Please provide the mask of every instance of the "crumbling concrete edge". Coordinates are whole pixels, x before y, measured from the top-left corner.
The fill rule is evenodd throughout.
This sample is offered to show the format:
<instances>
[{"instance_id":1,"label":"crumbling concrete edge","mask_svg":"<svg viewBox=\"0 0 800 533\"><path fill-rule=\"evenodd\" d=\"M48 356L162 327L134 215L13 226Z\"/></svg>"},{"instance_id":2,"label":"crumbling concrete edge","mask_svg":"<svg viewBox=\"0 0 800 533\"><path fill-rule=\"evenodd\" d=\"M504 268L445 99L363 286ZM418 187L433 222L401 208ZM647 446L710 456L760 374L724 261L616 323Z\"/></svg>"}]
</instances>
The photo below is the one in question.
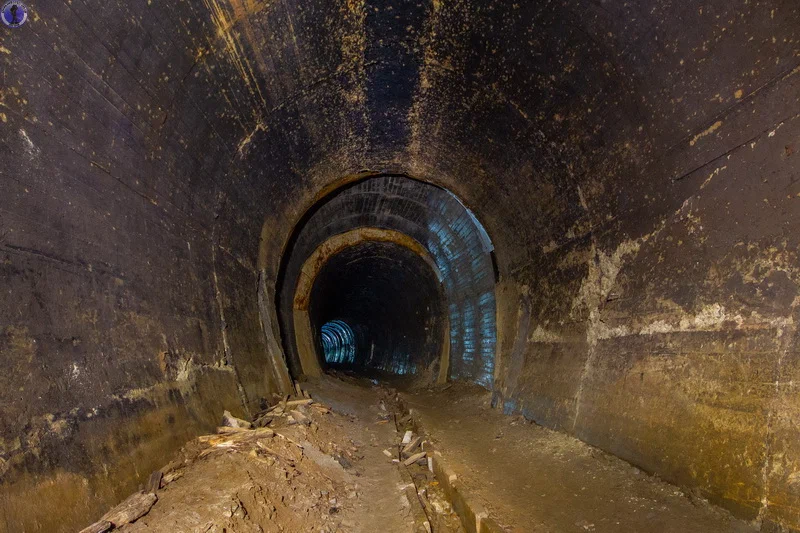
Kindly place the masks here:
<instances>
[{"instance_id":1,"label":"crumbling concrete edge","mask_svg":"<svg viewBox=\"0 0 800 533\"><path fill-rule=\"evenodd\" d=\"M434 475L444 491L454 510L468 533L505 533L506 530L502 527L490 516L488 511L475 495L470 493L459 481L458 477L448 465L442 453L431 444L430 440L425 440L424 449L428 454ZM417 413L412 408L409 412L412 418L412 422L419 435L426 434L423 429Z\"/></svg>"},{"instance_id":2,"label":"crumbling concrete edge","mask_svg":"<svg viewBox=\"0 0 800 533\"><path fill-rule=\"evenodd\" d=\"M397 467L403 482L405 494L411 508L414 519L414 533L421 533L425 532L429 533L432 531L430 522L417 493L417 488L406 466L401 463Z\"/></svg>"}]
</instances>

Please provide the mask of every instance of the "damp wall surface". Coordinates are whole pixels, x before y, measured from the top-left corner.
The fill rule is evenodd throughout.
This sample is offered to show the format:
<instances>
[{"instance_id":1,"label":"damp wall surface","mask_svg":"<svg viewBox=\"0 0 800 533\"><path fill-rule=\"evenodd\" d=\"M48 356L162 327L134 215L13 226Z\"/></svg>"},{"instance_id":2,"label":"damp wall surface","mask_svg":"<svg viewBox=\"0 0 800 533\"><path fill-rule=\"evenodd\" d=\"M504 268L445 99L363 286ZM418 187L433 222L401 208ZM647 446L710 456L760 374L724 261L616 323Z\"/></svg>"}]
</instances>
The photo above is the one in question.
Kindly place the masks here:
<instances>
[{"instance_id":1,"label":"damp wall surface","mask_svg":"<svg viewBox=\"0 0 800 533\"><path fill-rule=\"evenodd\" d=\"M500 404L547 426L568 432L703 495L744 517L799 528L797 357L798 148L800 133L799 7L794 0L574 2L232 1L174 2L168 6L84 0L67 3L31 0L28 24L2 33L0 107L0 363L4 366L0 396L0 530L69 531L86 524L104 507L121 499L187 437L214 425L220 408L251 408L281 388L279 338L274 284L289 235L304 212L333 188L368 172L405 174L448 188L473 210L493 240L500 280L497 290L498 343L493 386ZM23 504L33 497L45 502L34 510Z\"/></svg>"},{"instance_id":2,"label":"damp wall surface","mask_svg":"<svg viewBox=\"0 0 800 533\"><path fill-rule=\"evenodd\" d=\"M230 105L249 91L230 63L213 52L219 40L207 7L183 1L153 13L127 2L31 2L29 23L14 31L3 27L0 45L0 157L0 424L0 531L74 531L85 526L138 487L187 440L216 426L224 408L244 416L273 391L255 295L257 235L246 248L231 248L228 235L237 231L234 221L218 222L230 204L244 205L228 174L242 118Z\"/></svg>"}]
</instances>

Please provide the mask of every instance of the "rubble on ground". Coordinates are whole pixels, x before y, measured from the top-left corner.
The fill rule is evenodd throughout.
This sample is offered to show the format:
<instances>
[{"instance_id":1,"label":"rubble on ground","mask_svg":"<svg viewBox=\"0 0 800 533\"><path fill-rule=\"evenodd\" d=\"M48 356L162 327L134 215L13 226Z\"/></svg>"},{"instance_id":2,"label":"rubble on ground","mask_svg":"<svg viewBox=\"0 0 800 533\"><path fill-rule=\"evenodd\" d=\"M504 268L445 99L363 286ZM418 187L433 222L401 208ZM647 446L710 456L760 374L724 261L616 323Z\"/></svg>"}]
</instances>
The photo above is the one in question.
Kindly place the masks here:
<instances>
[{"instance_id":1,"label":"rubble on ground","mask_svg":"<svg viewBox=\"0 0 800 533\"><path fill-rule=\"evenodd\" d=\"M127 533L148 532L202 531L206 533L245 533L309 531L331 533L350 531L347 515L348 505L359 496L357 478L358 447L352 445L341 425L326 419L343 418L328 407L315 401L297 384L296 394L256 414L251 422L236 417L226 410L215 433L197 437L183 447L177 458L149 476L145 487L125 500L80 533L105 533L110 531Z\"/></svg>"}]
</instances>

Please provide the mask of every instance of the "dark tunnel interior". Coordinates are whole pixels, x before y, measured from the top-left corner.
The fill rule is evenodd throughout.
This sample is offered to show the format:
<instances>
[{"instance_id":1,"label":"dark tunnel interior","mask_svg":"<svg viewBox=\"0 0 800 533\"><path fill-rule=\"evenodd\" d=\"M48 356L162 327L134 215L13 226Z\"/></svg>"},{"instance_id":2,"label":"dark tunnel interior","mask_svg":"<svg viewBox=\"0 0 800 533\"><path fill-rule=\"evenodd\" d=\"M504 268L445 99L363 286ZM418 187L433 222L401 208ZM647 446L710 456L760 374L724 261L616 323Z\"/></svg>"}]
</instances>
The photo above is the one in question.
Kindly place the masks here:
<instances>
[{"instance_id":1,"label":"dark tunnel interior","mask_svg":"<svg viewBox=\"0 0 800 533\"><path fill-rule=\"evenodd\" d=\"M364 371L375 370L391 374L437 373L446 323L446 303L441 285L432 267L409 249L394 243L366 242L346 249L329 259L315 279L310 302L310 317L319 355L324 363L321 329L328 322L339 320L350 326L356 338L354 359L348 367Z\"/></svg>"},{"instance_id":2,"label":"dark tunnel interior","mask_svg":"<svg viewBox=\"0 0 800 533\"><path fill-rule=\"evenodd\" d=\"M385 430L386 443L362 446L378 471L399 476L401 454L394 430L375 423L382 384L410 381L415 387L392 385L399 395L433 398L431 433L462 426L486 441L462 471L499 476L532 450L554 450L533 437L548 434L582 452L544 455L529 463L541 471L571 465L550 479L534 474L507 490L521 509L539 513L542 531L800 533L800 0L138 0L2 0L0 12L0 533L72 533L148 485L149 477L202 436L214 456L196 464L213 469L216 461L248 460L225 474L264 467L267 452L259 447L254 458L217 444L223 412L253 424L275 408L298 444L351 419L313 409L322 390L350 384L368 391L363 430L335 441L338 453ZM337 531L330 503L361 505L348 488L303 487L297 468L313 464L280 440L289 460L272 464L288 494L313 494L313 507L279 509L282 531ZM261 505L261 525L229 512L240 501L235 490L208 531L276 531L272 509ZM595 450L618 462L622 478L582 491ZM663 519L705 511L747 523L735 528L697 522L659 529ZM188 473L151 493L161 499L142 520L110 530L135 531L161 510L166 514L171 490L192 479ZM644 506L640 487L659 480L671 485L663 493L678 507ZM316 416L313 427L289 418L289 401ZM624 521L652 514L652 527ZM309 523L291 522L311 508Z\"/></svg>"},{"instance_id":3,"label":"dark tunnel interior","mask_svg":"<svg viewBox=\"0 0 800 533\"><path fill-rule=\"evenodd\" d=\"M296 226L283 257L276 300L277 319L288 366L296 376L314 370L315 363L301 361L311 349L320 361L320 329L326 322L339 319L350 325L359 344L354 369L379 370L395 374L417 374L425 380L467 379L490 386L495 362L497 330L495 294L496 276L492 241L479 220L455 195L443 188L402 175L367 176L340 187L315 203ZM311 323L310 332L306 328L305 311Z\"/></svg>"}]
</instances>

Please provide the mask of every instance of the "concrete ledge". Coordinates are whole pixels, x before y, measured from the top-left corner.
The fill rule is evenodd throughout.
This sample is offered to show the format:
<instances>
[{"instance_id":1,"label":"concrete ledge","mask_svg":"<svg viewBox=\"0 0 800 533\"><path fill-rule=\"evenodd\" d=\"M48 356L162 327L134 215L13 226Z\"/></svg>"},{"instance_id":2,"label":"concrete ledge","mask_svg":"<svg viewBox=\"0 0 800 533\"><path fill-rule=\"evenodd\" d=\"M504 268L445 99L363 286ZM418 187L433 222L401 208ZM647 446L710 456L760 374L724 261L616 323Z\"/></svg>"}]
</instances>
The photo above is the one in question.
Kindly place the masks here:
<instances>
[{"instance_id":1,"label":"concrete ledge","mask_svg":"<svg viewBox=\"0 0 800 533\"><path fill-rule=\"evenodd\" d=\"M471 494L460 482L458 477L448 465L442 453L433 446L430 441L426 441L424 447L432 461L433 473L443 489L447 497L468 533L505 533L505 529L499 526L497 522L489 516L487 509L479 502L477 497ZM426 434L417 414L413 410L409 410L415 428L418 434Z\"/></svg>"}]
</instances>

